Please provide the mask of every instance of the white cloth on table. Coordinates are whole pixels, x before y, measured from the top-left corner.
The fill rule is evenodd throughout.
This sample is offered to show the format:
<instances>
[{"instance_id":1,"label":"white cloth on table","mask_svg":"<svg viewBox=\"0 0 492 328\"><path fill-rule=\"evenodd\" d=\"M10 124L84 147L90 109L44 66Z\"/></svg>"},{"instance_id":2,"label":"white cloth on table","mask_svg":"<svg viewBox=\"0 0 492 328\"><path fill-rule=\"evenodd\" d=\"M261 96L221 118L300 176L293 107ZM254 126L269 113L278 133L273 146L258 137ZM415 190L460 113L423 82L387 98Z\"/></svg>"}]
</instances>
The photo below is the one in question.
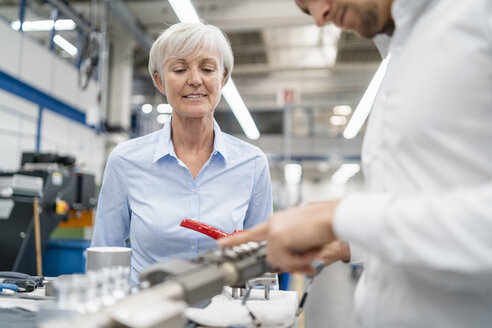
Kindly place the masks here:
<instances>
[{"instance_id":1,"label":"white cloth on table","mask_svg":"<svg viewBox=\"0 0 492 328\"><path fill-rule=\"evenodd\" d=\"M292 327L296 321L295 311L296 313L298 299L296 291L284 291L270 290L270 300L265 300L263 289L253 289L247 302L247 306L262 325L262 327L272 327L279 328ZM247 327L255 327L246 307L241 304L241 299L233 299L231 295L231 288L225 287L223 293L215 296L207 307L202 309L196 308L188 308L185 312L186 317L196 323L204 326L217 327L242 326Z\"/></svg>"}]
</instances>

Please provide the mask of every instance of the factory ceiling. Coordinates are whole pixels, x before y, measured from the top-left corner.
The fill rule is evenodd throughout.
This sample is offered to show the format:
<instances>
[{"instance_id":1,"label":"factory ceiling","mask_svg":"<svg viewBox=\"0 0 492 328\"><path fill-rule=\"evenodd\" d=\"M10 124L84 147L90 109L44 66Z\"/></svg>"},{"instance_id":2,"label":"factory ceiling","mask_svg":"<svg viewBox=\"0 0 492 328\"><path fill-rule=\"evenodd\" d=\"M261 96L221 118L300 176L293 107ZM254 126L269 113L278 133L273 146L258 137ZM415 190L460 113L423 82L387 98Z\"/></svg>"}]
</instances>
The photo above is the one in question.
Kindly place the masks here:
<instances>
[{"instance_id":1,"label":"factory ceiling","mask_svg":"<svg viewBox=\"0 0 492 328\"><path fill-rule=\"evenodd\" d=\"M358 156L360 147L360 136L354 140L344 140L341 134L351 114L347 114L345 120L335 122L331 117L335 115L333 108L339 105L348 105L355 108L380 62L381 58L372 41L362 39L353 34L342 32L332 24L318 29L310 17L302 13L291 0L192 0L199 15L205 21L221 28L229 36L235 57L235 66L232 76L262 135L255 143L262 147L265 151L279 155L285 152L285 136L282 135L286 128L283 114L286 108L291 110L291 138L296 138L287 152L293 156L330 157L332 153L338 156ZM119 5L131 14L134 31L126 34L130 44L134 44L134 108L138 109L142 101L158 103L164 101L156 93L147 72L148 44L167 26L178 22L168 2L163 0L112 0L112 6ZM25 20L50 19L53 5L62 2L67 5L84 20L90 24L91 3L102 3L102 0L47 0L28 0ZM221 102L215 116L225 131L240 135L241 131L225 103ZM18 20L20 1L0 0L0 17L12 21ZM128 18L122 19L112 12L109 29L110 41L116 42L112 36L128 28ZM31 36L48 46L50 38L50 32L28 32ZM59 31L61 35L73 44L77 44L77 31ZM293 92L296 96L293 104L287 105L281 100L285 92ZM102 12L100 5L95 12L94 23L98 29ZM144 40L135 40L135 33L143 33ZM60 51L69 60L75 60ZM118 37L121 43L121 32Z\"/></svg>"}]
</instances>

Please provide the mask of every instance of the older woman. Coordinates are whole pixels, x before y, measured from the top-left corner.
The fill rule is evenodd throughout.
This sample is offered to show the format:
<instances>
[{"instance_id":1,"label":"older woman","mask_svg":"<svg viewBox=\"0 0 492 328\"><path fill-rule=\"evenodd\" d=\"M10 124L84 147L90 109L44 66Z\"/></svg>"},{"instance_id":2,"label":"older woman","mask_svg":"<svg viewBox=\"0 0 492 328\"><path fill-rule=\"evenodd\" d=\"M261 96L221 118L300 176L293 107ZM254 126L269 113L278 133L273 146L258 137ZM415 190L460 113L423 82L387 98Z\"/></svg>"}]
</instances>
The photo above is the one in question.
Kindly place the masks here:
<instances>
[{"instance_id":1,"label":"older woman","mask_svg":"<svg viewBox=\"0 0 492 328\"><path fill-rule=\"evenodd\" d=\"M165 95L173 110L171 119L162 129L148 135L121 143L113 150L107 162L100 194L92 246L124 246L126 238L130 237L132 248L131 274L133 283L138 282L138 274L143 268L174 255L191 257L216 245L214 239L179 226L183 219L197 220L231 233L235 230L248 229L264 220L272 214L271 185L267 159L260 149L222 132L212 116L221 96L221 90L230 76L233 66L233 57L229 42L223 33L213 25L180 23L167 28L154 43L150 52L149 71L158 90Z\"/></svg>"}]
</instances>

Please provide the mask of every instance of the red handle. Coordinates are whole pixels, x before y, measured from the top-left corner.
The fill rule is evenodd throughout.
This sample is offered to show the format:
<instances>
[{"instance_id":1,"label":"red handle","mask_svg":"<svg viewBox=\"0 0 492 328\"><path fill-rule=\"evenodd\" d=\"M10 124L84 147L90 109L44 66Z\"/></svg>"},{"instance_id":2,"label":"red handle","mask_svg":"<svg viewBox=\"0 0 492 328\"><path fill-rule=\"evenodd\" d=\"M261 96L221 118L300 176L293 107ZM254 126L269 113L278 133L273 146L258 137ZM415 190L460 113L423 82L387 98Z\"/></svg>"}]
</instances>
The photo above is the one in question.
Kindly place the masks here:
<instances>
[{"instance_id":1,"label":"red handle","mask_svg":"<svg viewBox=\"0 0 492 328\"><path fill-rule=\"evenodd\" d=\"M206 224L201 222L195 221L194 220L184 219L180 224L180 226L191 229L204 234L212 238L217 240L218 239L229 236L229 234L219 229Z\"/></svg>"}]
</instances>

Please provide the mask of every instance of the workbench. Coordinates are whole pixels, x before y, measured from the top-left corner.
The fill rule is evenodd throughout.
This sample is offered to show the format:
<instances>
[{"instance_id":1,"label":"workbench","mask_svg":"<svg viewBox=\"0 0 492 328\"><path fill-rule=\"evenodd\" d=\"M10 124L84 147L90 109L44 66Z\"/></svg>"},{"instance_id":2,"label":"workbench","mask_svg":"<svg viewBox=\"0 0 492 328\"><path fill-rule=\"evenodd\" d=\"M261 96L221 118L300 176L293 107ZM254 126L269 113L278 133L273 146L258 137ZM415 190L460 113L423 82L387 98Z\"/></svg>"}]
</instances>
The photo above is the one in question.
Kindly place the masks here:
<instances>
[{"instance_id":1,"label":"workbench","mask_svg":"<svg viewBox=\"0 0 492 328\"><path fill-rule=\"evenodd\" d=\"M52 308L54 298L45 296L45 287L41 287L30 293L21 293L10 295L0 295L0 318L1 326L7 328L37 328L38 321L46 319L50 315L46 308ZM248 305L252 312L257 316L260 321L272 316L276 312L285 315L285 313L294 313L297 305L297 292L289 291L270 291L271 300L267 301L262 298L262 290L253 290ZM211 305L205 309L193 308L188 308L186 313L188 318L201 318L201 322L205 323L215 316L221 320L216 321L222 328L227 316L236 315L247 315L238 311L240 300L231 300L227 301L227 295L223 294L215 297ZM269 326L263 324L262 327L297 327L297 321L294 315L292 316L293 322L285 325L279 325ZM193 323L189 323L185 328L200 327L205 327L197 325ZM248 322L249 318L243 318L243 322ZM210 322L206 327L214 327Z\"/></svg>"}]
</instances>

